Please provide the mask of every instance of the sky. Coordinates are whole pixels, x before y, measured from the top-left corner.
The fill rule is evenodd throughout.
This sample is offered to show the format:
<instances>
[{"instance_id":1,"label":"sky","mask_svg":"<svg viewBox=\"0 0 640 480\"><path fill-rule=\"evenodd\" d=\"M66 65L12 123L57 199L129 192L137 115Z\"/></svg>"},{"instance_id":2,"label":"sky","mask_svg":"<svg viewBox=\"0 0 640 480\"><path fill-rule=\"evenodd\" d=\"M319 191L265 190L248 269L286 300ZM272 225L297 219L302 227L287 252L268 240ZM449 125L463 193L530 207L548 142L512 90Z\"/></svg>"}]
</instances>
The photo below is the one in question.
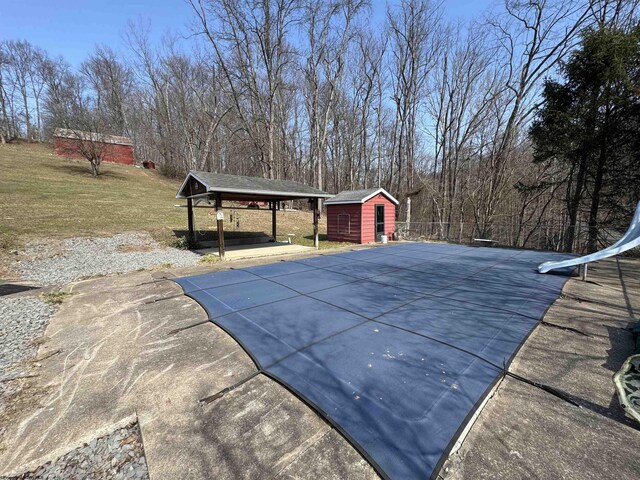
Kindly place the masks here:
<instances>
[{"instance_id":1,"label":"sky","mask_svg":"<svg viewBox=\"0 0 640 480\"><path fill-rule=\"evenodd\" d=\"M96 45L108 45L116 51L125 45L124 34L129 21L148 23L151 28L151 39L158 43L165 32L187 32L193 17L191 8L185 0L0 0L0 40L24 39L47 50L52 56L63 56L72 66L78 66L94 49ZM496 0L443 0L445 15L452 20L465 20L484 10ZM378 19L384 18L385 0L372 0L373 18Z\"/></svg>"}]
</instances>

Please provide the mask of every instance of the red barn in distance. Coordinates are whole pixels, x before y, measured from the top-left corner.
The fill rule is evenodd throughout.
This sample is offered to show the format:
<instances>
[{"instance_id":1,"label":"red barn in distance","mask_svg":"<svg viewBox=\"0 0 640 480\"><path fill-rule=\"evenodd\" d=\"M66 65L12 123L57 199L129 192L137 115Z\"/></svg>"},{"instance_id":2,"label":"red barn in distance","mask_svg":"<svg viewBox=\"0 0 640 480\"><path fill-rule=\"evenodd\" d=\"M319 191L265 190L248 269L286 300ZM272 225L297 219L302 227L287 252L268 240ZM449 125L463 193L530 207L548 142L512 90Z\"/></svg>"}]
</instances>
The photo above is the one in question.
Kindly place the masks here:
<instances>
[{"instance_id":1,"label":"red barn in distance","mask_svg":"<svg viewBox=\"0 0 640 480\"><path fill-rule=\"evenodd\" d=\"M54 132L54 152L56 155L70 158L85 158L79 146L79 141L86 141L95 142L98 148L104 149L102 161L104 162L131 165L135 163L133 152L133 143L130 138L121 136L105 135L89 132L84 132L75 130L58 128Z\"/></svg>"},{"instance_id":2,"label":"red barn in distance","mask_svg":"<svg viewBox=\"0 0 640 480\"><path fill-rule=\"evenodd\" d=\"M327 212L327 239L331 241L344 242L367 243L381 241L381 236L386 235L388 239L392 239L395 231L396 208L399 202L383 188L374 188L365 190L349 191L343 191L325 201Z\"/></svg>"}]
</instances>

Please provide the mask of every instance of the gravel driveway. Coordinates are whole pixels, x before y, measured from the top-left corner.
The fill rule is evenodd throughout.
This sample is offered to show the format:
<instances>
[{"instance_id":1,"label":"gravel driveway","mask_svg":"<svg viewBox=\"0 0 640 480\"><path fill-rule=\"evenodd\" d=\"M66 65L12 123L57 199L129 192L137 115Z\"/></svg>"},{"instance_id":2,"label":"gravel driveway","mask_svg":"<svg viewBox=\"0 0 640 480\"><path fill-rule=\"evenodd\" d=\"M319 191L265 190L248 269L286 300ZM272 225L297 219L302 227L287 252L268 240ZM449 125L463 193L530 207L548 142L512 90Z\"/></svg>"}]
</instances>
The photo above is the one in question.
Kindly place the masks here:
<instances>
[{"instance_id":1,"label":"gravel driveway","mask_svg":"<svg viewBox=\"0 0 640 480\"><path fill-rule=\"evenodd\" d=\"M60 242L40 242L28 244L22 253L25 258L19 262L17 269L24 280L43 285L60 285L91 276L128 272L160 265L170 265L174 267L192 266L198 263L201 257L193 252L161 246L147 234L135 233L126 233L107 237L96 237L92 238L82 237L67 239Z\"/></svg>"},{"instance_id":2,"label":"gravel driveway","mask_svg":"<svg viewBox=\"0 0 640 480\"><path fill-rule=\"evenodd\" d=\"M20 377L30 374L29 366L25 362L35 356L37 350L36 339L42 336L51 316L55 311L55 307L37 298L29 297L0 297L0 415L3 410L7 401L21 390L22 384Z\"/></svg>"},{"instance_id":3,"label":"gravel driveway","mask_svg":"<svg viewBox=\"0 0 640 480\"><path fill-rule=\"evenodd\" d=\"M0 297L0 373L16 362L20 362L35 355L37 347L32 341L41 336L48 323L50 316L56 311L53 306L37 298L24 297L20 298Z\"/></svg>"},{"instance_id":4,"label":"gravel driveway","mask_svg":"<svg viewBox=\"0 0 640 480\"><path fill-rule=\"evenodd\" d=\"M191 252L162 246L146 234L127 233L106 237L89 238L83 237L61 240L48 240L30 243L21 251L16 268L23 280L44 286L59 286L85 277L129 272L161 265L177 267L196 265L201 257ZM43 334L56 308L39 297L37 291L27 295L12 295L0 296L0 418L4 411L22 392L25 380L37 373L37 364L30 362L37 354L38 340ZM148 477L141 437L138 426L134 424L116 431L105 437L97 439L68 453L62 457L18 478L23 479L111 478L144 479Z\"/></svg>"},{"instance_id":5,"label":"gravel driveway","mask_svg":"<svg viewBox=\"0 0 640 480\"><path fill-rule=\"evenodd\" d=\"M22 474L16 477L8 477L7 480L104 480L108 479L119 480L145 480L149 478L140 431L137 423L116 430L110 434L93 440L53 461L41 466L34 471Z\"/></svg>"}]
</instances>

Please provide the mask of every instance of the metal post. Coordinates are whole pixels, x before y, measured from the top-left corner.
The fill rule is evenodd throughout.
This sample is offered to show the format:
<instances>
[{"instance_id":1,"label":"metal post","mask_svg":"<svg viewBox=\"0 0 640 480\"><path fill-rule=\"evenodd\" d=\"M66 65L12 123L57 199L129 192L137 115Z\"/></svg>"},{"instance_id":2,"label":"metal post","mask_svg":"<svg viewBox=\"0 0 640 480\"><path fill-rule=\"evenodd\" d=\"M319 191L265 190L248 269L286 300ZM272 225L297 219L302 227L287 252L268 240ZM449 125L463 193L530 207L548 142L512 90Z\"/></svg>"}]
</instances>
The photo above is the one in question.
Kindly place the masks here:
<instances>
[{"instance_id":1,"label":"metal post","mask_svg":"<svg viewBox=\"0 0 640 480\"><path fill-rule=\"evenodd\" d=\"M275 243L276 239L277 228L276 225L276 203L274 200L272 203L271 201L272 217L272 235Z\"/></svg>"},{"instance_id":2,"label":"metal post","mask_svg":"<svg viewBox=\"0 0 640 480\"><path fill-rule=\"evenodd\" d=\"M224 219L224 215L222 209L222 201L221 194L217 193L215 203L217 224L218 242L219 256L221 260L225 260L224 230L224 226L223 223Z\"/></svg>"},{"instance_id":3,"label":"metal post","mask_svg":"<svg viewBox=\"0 0 640 480\"><path fill-rule=\"evenodd\" d=\"M314 246L317 250L319 247L318 223L320 214L318 207L318 203L319 203L317 198L315 198L312 203L313 209L313 219L314 241Z\"/></svg>"},{"instance_id":4,"label":"metal post","mask_svg":"<svg viewBox=\"0 0 640 480\"><path fill-rule=\"evenodd\" d=\"M586 263L582 265L582 280L585 281L587 280L587 276L588 264Z\"/></svg>"},{"instance_id":5,"label":"metal post","mask_svg":"<svg viewBox=\"0 0 640 480\"><path fill-rule=\"evenodd\" d=\"M193 202L191 198L187 198L187 205L188 227L188 238L189 246L195 245L195 235L194 231L193 212Z\"/></svg>"}]
</instances>

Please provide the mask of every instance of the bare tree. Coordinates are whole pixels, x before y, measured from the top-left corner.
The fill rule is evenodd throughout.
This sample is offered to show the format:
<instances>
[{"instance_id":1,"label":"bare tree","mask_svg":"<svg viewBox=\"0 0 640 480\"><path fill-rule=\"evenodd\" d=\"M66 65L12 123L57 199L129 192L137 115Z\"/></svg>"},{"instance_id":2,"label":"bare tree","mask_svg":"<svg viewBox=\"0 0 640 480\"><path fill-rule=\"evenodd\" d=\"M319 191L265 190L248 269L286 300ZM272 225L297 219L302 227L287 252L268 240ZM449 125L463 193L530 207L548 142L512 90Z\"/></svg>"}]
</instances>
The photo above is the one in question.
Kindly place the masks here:
<instances>
[{"instance_id":1,"label":"bare tree","mask_svg":"<svg viewBox=\"0 0 640 480\"><path fill-rule=\"evenodd\" d=\"M119 134L129 134L127 114L127 105L132 92L133 84L132 70L125 64L119 60L115 52L109 47L99 46L91 56L81 64L80 71L86 78L95 99L95 107L111 130Z\"/></svg>"},{"instance_id":2,"label":"bare tree","mask_svg":"<svg viewBox=\"0 0 640 480\"><path fill-rule=\"evenodd\" d=\"M357 129L360 139L358 147L358 168L363 170L361 175L363 187L367 188L372 184L376 184L376 180L372 178L372 160L374 156L374 142L377 132L371 128L375 123L374 119L379 110L375 105L376 97L380 100L383 94L381 87L382 83L381 77L387 45L385 39L377 38L369 32L360 31L358 36L356 53L360 61L355 63L358 67L355 73L356 83L354 96L359 106L359 125Z\"/></svg>"},{"instance_id":3,"label":"bare tree","mask_svg":"<svg viewBox=\"0 0 640 480\"><path fill-rule=\"evenodd\" d=\"M64 134L72 141L74 150L81 154L90 163L91 173L94 178L98 177L100 170L100 166L105 156L111 137L98 131L101 127L97 126L94 119L90 118L90 112L88 117L81 120L77 120L77 124L82 125L89 130L67 129Z\"/></svg>"},{"instance_id":4,"label":"bare tree","mask_svg":"<svg viewBox=\"0 0 640 480\"><path fill-rule=\"evenodd\" d=\"M309 154L313 183L319 188L324 188L324 179L323 174L327 144L329 122L339 93L342 86L347 49L355 34L353 23L356 17L369 4L362 0L338 0L340 1L322 2L309 1L304 4L304 21L306 48L306 60L303 68L305 80L309 129Z\"/></svg>"},{"instance_id":5,"label":"bare tree","mask_svg":"<svg viewBox=\"0 0 640 480\"><path fill-rule=\"evenodd\" d=\"M590 17L588 20L599 27L626 29L634 27L637 22L637 12L640 5L640 0L590 0Z\"/></svg>"},{"instance_id":6,"label":"bare tree","mask_svg":"<svg viewBox=\"0 0 640 480\"><path fill-rule=\"evenodd\" d=\"M11 98L11 89L9 75L10 58L7 49L7 42L0 42L0 131L0 144L4 144L14 136L14 125L13 121L14 117Z\"/></svg>"},{"instance_id":7,"label":"bare tree","mask_svg":"<svg viewBox=\"0 0 640 480\"><path fill-rule=\"evenodd\" d=\"M424 192L429 192L432 208L432 221L439 223L442 235L447 239L450 235L454 220L463 221L466 199L464 173L470 171L482 145L478 134L489 120L491 107L503 84L504 78L497 69L486 40L486 35L481 28L472 28L466 33L460 33L459 25L451 25L446 30L436 64L430 71L428 92L426 96L426 110L430 118L426 134L433 145L433 158L431 164L431 188Z\"/></svg>"},{"instance_id":8,"label":"bare tree","mask_svg":"<svg viewBox=\"0 0 640 480\"><path fill-rule=\"evenodd\" d=\"M47 66L47 70L45 74L46 82L44 104L44 126L45 130L52 130L56 128L68 128L74 113L83 102L83 95L84 83L81 77L71 72L70 66L61 58L56 61L50 61Z\"/></svg>"},{"instance_id":9,"label":"bare tree","mask_svg":"<svg viewBox=\"0 0 640 480\"><path fill-rule=\"evenodd\" d=\"M259 156L264 175L273 178L278 176L282 168L275 154L277 129L276 118L286 69L293 65L294 52L286 37L298 18L298 3L294 0L265 0L257 3L245 2L189 0L199 20L198 33L204 34L209 41L224 75L238 115L246 132L250 137ZM232 52L228 57L225 51Z\"/></svg>"},{"instance_id":10,"label":"bare tree","mask_svg":"<svg viewBox=\"0 0 640 480\"><path fill-rule=\"evenodd\" d=\"M24 134L28 139L32 134L32 126L31 122L32 118L29 103L29 78L32 67L32 45L25 41L8 41L5 45L5 53L8 57L8 71L12 82L22 102L21 111L18 115L24 119ZM14 115L17 110L14 103Z\"/></svg>"},{"instance_id":11,"label":"bare tree","mask_svg":"<svg viewBox=\"0 0 640 480\"><path fill-rule=\"evenodd\" d=\"M524 2L517 0L504 0L505 14L489 20L489 24L494 30L503 64L502 69L507 72L504 96L501 103L503 111L498 112L501 124L492 140L494 147L487 157L489 177L482 187L482 193L474 206L476 215L484 234L489 234L498 207L513 184L510 170L512 166L511 155L526 131L525 127L536 110L536 103L544 77L575 47L580 31L589 17L590 3L578 0L535 0Z\"/></svg>"},{"instance_id":12,"label":"bare tree","mask_svg":"<svg viewBox=\"0 0 640 480\"><path fill-rule=\"evenodd\" d=\"M393 147L390 179L395 180L395 185L389 185L395 194L405 194L413 190L416 172L417 126L420 99L424 91L428 70L433 64L440 41L440 11L435 4L427 0L403 0L396 9L389 9L387 15L389 26L390 38L392 93L395 106L395 121L393 133Z\"/></svg>"}]
</instances>

